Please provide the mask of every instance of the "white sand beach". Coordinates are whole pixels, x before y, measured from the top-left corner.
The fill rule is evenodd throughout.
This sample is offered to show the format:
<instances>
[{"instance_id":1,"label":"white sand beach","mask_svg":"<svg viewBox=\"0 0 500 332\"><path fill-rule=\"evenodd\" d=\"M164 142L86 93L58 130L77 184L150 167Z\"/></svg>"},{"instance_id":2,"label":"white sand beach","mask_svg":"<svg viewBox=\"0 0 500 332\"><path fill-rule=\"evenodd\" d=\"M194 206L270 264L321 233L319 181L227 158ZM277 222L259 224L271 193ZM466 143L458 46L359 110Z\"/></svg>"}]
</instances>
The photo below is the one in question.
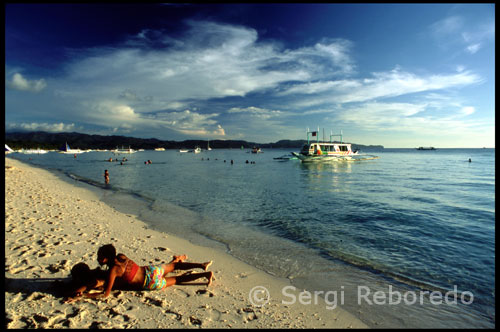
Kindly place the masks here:
<instances>
[{"instance_id":1,"label":"white sand beach","mask_svg":"<svg viewBox=\"0 0 500 332\"><path fill-rule=\"evenodd\" d=\"M290 285L288 280L274 277L243 262L220 250L198 246L178 237L153 230L133 215L124 214L101 202L96 192L61 180L48 171L31 166L10 158L5 158L5 286L6 328L300 328L366 328L365 324L338 306L334 309L329 308L322 298L311 299L311 304L283 304L282 288ZM105 299L85 299L72 303L64 303L57 287L68 280L72 266L83 261L92 268L97 267L97 248L111 242L115 247L140 265L157 264L170 261L173 255L186 254L189 262L214 261L209 270L214 272L215 279L211 285L176 285L161 291L125 291L115 290ZM251 289L268 289L269 297L262 291L249 296ZM269 300L264 306L253 305L251 299L255 302Z\"/></svg>"}]
</instances>

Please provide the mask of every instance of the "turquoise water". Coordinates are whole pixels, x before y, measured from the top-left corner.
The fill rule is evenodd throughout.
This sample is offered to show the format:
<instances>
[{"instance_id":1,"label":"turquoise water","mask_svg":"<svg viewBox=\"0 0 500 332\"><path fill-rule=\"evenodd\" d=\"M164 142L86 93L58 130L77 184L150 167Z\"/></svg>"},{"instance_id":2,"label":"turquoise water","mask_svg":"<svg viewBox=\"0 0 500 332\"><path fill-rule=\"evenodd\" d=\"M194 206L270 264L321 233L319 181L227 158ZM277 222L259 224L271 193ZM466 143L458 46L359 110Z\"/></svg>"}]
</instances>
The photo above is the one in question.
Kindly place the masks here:
<instances>
[{"instance_id":1,"label":"turquoise water","mask_svg":"<svg viewBox=\"0 0 500 332\"><path fill-rule=\"evenodd\" d=\"M446 292L457 289L459 294L473 294L473 303L453 305L387 305L377 306L346 300L344 307L372 327L493 327L495 322L495 149L441 149L434 151L417 151L413 149L386 149L370 152L381 157L374 160L320 164L302 164L299 160L279 161L272 159L288 153L292 150L268 149L258 155L235 149L205 151L200 154L182 154L176 151L146 151L128 155L115 156L108 152L90 152L74 156L55 153L40 155L12 154L8 156L59 172L103 190L103 201L138 214L155 228L185 237L195 242L224 247L233 255L272 274L289 278L299 288L314 290L345 290L346 298L360 285L368 285L372 290L385 289L388 284L402 291L424 290ZM110 184L105 187L103 173L106 168L110 174ZM129 159L123 164L105 161L110 158Z\"/></svg>"}]
</instances>

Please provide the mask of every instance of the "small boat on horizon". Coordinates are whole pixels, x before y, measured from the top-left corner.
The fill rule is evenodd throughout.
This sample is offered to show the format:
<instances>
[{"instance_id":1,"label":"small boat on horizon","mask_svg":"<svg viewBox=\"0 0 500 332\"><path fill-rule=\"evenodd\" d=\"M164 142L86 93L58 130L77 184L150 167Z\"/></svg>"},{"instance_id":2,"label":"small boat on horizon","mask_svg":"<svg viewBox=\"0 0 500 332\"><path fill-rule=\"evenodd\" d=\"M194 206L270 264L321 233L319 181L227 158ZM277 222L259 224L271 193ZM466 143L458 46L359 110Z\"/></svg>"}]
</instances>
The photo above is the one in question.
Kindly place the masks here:
<instances>
[{"instance_id":1,"label":"small boat on horizon","mask_svg":"<svg viewBox=\"0 0 500 332\"><path fill-rule=\"evenodd\" d=\"M36 149L23 149L19 151L20 153L27 154L44 154L48 152L48 151L38 148Z\"/></svg>"},{"instance_id":2,"label":"small boat on horizon","mask_svg":"<svg viewBox=\"0 0 500 332\"><path fill-rule=\"evenodd\" d=\"M262 152L261 148L258 148L254 146L251 151L251 153L262 153Z\"/></svg>"},{"instance_id":3,"label":"small boat on horizon","mask_svg":"<svg viewBox=\"0 0 500 332\"><path fill-rule=\"evenodd\" d=\"M64 147L60 149L59 153L70 154L78 154L86 152L88 152L83 150L77 149L71 149L68 144L67 142L66 142Z\"/></svg>"},{"instance_id":4,"label":"small boat on horizon","mask_svg":"<svg viewBox=\"0 0 500 332\"><path fill-rule=\"evenodd\" d=\"M416 148L416 150L436 150L436 148L432 147L421 147L423 146Z\"/></svg>"},{"instance_id":5,"label":"small boat on horizon","mask_svg":"<svg viewBox=\"0 0 500 332\"><path fill-rule=\"evenodd\" d=\"M16 152L10 148L6 143L5 145L5 154L10 154L8 153Z\"/></svg>"},{"instance_id":6,"label":"small boat on horizon","mask_svg":"<svg viewBox=\"0 0 500 332\"><path fill-rule=\"evenodd\" d=\"M137 152L137 151L129 147L128 149L124 148L123 149L123 145L121 149L117 147L116 149L110 151L113 153L116 154L129 154Z\"/></svg>"}]
</instances>

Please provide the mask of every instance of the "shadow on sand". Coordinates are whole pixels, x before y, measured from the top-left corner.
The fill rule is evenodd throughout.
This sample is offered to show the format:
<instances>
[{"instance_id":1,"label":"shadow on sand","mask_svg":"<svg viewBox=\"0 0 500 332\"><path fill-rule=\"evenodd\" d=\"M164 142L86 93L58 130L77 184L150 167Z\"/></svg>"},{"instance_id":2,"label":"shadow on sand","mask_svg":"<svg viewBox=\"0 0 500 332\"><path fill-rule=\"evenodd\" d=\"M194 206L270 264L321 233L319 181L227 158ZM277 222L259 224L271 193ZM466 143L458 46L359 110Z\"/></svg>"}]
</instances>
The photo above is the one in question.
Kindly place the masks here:
<instances>
[{"instance_id":1,"label":"shadow on sand","mask_svg":"<svg viewBox=\"0 0 500 332\"><path fill-rule=\"evenodd\" d=\"M52 295L56 297L63 297L67 291L71 281L71 278L20 278L20 279L5 277L5 291L12 293L22 293L27 297L32 294L38 292Z\"/></svg>"}]
</instances>

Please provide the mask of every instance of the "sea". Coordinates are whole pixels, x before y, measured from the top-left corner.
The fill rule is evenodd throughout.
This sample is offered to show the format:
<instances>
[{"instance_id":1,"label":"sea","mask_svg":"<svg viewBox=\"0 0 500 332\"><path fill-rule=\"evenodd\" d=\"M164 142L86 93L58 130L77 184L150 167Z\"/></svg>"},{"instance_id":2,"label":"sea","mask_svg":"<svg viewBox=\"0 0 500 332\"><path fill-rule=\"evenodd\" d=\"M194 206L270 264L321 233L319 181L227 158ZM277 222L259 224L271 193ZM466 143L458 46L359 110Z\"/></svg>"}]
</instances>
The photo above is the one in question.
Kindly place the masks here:
<instances>
[{"instance_id":1,"label":"sea","mask_svg":"<svg viewBox=\"0 0 500 332\"><path fill-rule=\"evenodd\" d=\"M117 155L110 152L89 152L75 155L52 152L40 155L13 153L7 156L52 171L66 181L95 190L104 202L125 213L136 214L152 228L185 238L194 243L223 250L235 257L275 276L288 278L296 289L286 291L297 299L302 291L321 295L333 308L333 303L354 315L370 327L379 328L494 328L495 319L495 149L442 149L421 151L414 149L382 149L362 152L379 158L370 160L321 163L303 163L299 160L276 159L299 149L263 149L263 153L251 154L249 149L215 149L198 153L181 153L177 150L155 151L149 150ZM110 175L110 184L103 183L106 168Z\"/></svg>"}]
</instances>

